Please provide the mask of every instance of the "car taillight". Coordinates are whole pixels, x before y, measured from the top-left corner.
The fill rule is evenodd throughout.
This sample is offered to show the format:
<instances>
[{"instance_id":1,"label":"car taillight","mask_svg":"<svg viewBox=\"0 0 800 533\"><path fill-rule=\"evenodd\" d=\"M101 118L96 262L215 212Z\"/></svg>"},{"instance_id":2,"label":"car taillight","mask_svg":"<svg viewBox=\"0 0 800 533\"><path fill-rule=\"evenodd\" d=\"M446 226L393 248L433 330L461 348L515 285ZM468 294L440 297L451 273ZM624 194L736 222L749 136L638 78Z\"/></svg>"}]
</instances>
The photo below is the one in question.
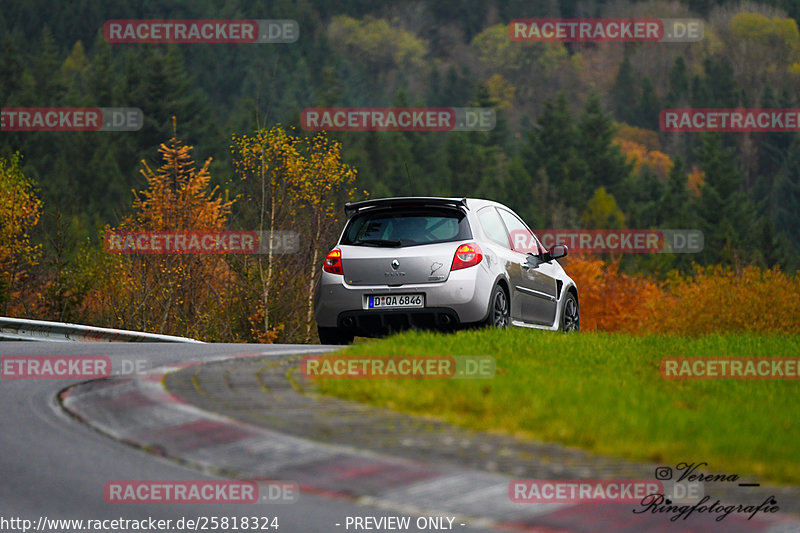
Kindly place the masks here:
<instances>
[{"instance_id":1,"label":"car taillight","mask_svg":"<svg viewBox=\"0 0 800 533\"><path fill-rule=\"evenodd\" d=\"M324 261L323 268L324 271L329 273L341 275L343 274L341 259L341 251L338 249L332 249L327 255Z\"/></svg>"},{"instance_id":2,"label":"car taillight","mask_svg":"<svg viewBox=\"0 0 800 533\"><path fill-rule=\"evenodd\" d=\"M482 253L478 245L473 243L470 243L459 246L455 253L451 267L451 271L462 269L474 266L480 263L483 257Z\"/></svg>"}]
</instances>

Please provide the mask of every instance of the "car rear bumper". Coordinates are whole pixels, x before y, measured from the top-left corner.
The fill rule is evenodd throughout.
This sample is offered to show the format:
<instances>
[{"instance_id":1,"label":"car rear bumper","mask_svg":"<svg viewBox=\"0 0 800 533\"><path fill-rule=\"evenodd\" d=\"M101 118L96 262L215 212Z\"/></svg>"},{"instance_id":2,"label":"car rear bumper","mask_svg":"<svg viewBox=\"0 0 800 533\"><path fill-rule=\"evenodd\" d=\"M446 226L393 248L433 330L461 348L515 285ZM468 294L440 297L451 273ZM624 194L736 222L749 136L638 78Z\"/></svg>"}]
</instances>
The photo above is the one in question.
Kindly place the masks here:
<instances>
[{"instance_id":1,"label":"car rear bumper","mask_svg":"<svg viewBox=\"0 0 800 533\"><path fill-rule=\"evenodd\" d=\"M453 309L441 307L437 308L428 307L428 308L392 310L384 310L380 311L372 310L348 311L340 313L337 319L337 327L359 336L368 336L381 335L413 328L420 329L454 330L462 326L457 314Z\"/></svg>"},{"instance_id":2,"label":"car rear bumper","mask_svg":"<svg viewBox=\"0 0 800 533\"><path fill-rule=\"evenodd\" d=\"M354 286L345 284L342 276L323 272L315 293L315 317L320 327L338 327L357 330L361 335L380 334L409 327L447 329L481 321L487 316L493 281L487 269L478 266L452 272L445 282L422 284L410 284L397 287L381 286ZM425 308L381 309L363 309L364 295L424 294Z\"/></svg>"}]
</instances>

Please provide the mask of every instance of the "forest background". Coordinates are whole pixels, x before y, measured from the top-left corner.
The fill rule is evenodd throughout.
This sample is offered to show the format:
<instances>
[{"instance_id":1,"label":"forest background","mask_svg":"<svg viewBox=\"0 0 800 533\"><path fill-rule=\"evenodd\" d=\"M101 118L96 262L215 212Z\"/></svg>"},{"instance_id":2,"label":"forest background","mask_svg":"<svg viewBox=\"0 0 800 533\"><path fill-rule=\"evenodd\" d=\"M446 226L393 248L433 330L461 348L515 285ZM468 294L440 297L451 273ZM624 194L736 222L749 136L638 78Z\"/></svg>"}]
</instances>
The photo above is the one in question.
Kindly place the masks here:
<instances>
[{"instance_id":1,"label":"forest background","mask_svg":"<svg viewBox=\"0 0 800 533\"><path fill-rule=\"evenodd\" d=\"M567 257L566 269L580 283L583 329L692 334L736 330L797 333L800 329L798 270L800 251L800 136L792 133L667 133L659 131L659 112L665 108L797 107L800 96L800 5L792 0L729 2L708 0L547 2L466 0L377 3L362 0L278 2L213 1L140 3L83 0L67 3L1 0L0 21L0 107L136 107L144 111L145 125L137 132L0 132L0 315L66 321L190 336L214 341L315 342L310 299L319 265L341 230L344 201L369 197L416 195L470 196L494 199L514 208L533 228L697 228L705 233L703 253ZM103 251L103 232L112 229L291 229L301 234L299 253L282 256L118 256ZM336 132L317 136L298 127L302 108L336 106L493 107L498 124L489 132ZM507 37L510 20L536 17L700 18L704 23L704 39L693 43L517 43ZM295 19L301 36L292 44L109 44L101 33L106 19Z\"/></svg>"}]
</instances>

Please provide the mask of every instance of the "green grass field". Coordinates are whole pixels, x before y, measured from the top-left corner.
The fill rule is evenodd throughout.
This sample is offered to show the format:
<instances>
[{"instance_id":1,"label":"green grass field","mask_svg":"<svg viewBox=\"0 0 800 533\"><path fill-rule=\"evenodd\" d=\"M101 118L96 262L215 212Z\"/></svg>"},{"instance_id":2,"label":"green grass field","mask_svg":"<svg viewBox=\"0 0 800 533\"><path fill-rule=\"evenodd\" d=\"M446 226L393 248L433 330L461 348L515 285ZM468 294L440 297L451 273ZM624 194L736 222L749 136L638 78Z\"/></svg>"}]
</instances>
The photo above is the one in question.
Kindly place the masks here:
<instances>
[{"instance_id":1,"label":"green grass field","mask_svg":"<svg viewBox=\"0 0 800 533\"><path fill-rule=\"evenodd\" d=\"M800 358L800 336L783 337L742 334L694 338L587 333L572 335L515 328L508 330L465 331L450 335L416 332L355 344L338 353L352 355L490 355L496 359L497 373L493 379L473 380L413 379L327 379L317 381L322 393L429 417L480 430L502 432L524 438L556 442L596 452L672 465L682 462L708 462L707 470L739 474L753 474L771 482L800 484L800 381L675 381L663 379L659 370L660 359L669 356L763 356Z\"/></svg>"}]
</instances>

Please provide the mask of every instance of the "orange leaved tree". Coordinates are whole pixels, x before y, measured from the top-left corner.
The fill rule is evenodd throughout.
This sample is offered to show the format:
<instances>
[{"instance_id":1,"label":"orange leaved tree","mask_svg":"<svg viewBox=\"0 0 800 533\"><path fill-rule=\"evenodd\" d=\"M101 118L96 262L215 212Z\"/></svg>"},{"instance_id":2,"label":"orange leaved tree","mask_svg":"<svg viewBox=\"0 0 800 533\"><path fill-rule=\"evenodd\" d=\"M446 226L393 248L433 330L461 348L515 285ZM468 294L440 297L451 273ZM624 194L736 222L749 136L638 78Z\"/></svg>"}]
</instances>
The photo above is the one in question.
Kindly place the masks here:
<instances>
[{"instance_id":1,"label":"orange leaved tree","mask_svg":"<svg viewBox=\"0 0 800 533\"><path fill-rule=\"evenodd\" d=\"M105 281L97 286L88 299L96 314L105 315L105 322L124 327L159 333L200 337L212 340L230 339L233 335L227 318L235 287L235 277L224 255L174 254L159 255L119 255L105 254L95 267L106 274ZM223 198L216 187L210 189L209 159L198 169L190 156L192 148L174 137L158 148L164 162L156 172L143 161L141 172L148 186L142 191L133 191L135 213L124 219L118 231L224 230L234 200Z\"/></svg>"},{"instance_id":2,"label":"orange leaved tree","mask_svg":"<svg viewBox=\"0 0 800 533\"><path fill-rule=\"evenodd\" d=\"M715 333L732 333L747 332L763 334L798 334L800 330L800 276L787 274L777 268L767 269L751 266L735 269L714 265L705 267L697 266L691 275L673 274L667 282L666 289L652 305L653 313L652 320L644 332L660 332L693 336Z\"/></svg>"},{"instance_id":3,"label":"orange leaved tree","mask_svg":"<svg viewBox=\"0 0 800 533\"><path fill-rule=\"evenodd\" d=\"M585 331L593 330L638 332L649 326L652 318L652 303L662 293L658 283L645 277L629 275L619 272L619 259L608 261L585 255L569 255L563 263L566 271L575 281L578 287L581 322L581 329Z\"/></svg>"},{"instance_id":4,"label":"orange leaved tree","mask_svg":"<svg viewBox=\"0 0 800 533\"><path fill-rule=\"evenodd\" d=\"M800 275L790 275L775 268L765 270L752 266L737 270L716 265L704 267L696 266L694 272L687 276L674 271L664 283L651 278L620 273L617 259L609 262L583 255L575 255L566 257L564 268L577 283L580 297L581 329L585 331L597 330L626 332L638 334L667 334L696 336L700 335L749 332L763 334L797 334L800 330Z\"/></svg>"}]
</instances>

